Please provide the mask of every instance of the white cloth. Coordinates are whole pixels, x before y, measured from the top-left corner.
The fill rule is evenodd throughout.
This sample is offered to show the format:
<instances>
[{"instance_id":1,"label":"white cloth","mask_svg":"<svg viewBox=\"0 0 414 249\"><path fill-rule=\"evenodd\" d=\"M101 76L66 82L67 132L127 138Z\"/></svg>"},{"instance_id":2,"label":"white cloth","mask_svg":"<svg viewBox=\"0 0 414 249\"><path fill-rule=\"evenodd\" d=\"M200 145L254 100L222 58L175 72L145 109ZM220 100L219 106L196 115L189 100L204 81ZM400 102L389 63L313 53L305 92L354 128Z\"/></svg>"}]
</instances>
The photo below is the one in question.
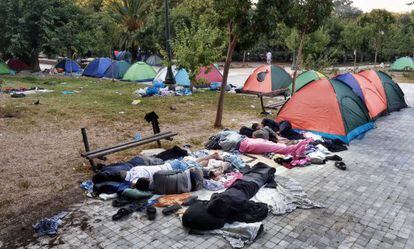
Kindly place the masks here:
<instances>
[{"instance_id":1,"label":"white cloth","mask_svg":"<svg viewBox=\"0 0 414 249\"><path fill-rule=\"evenodd\" d=\"M230 243L233 248L242 248L247 244L251 244L256 238L259 234L259 231L263 231L263 225L261 222L251 223L238 222L234 222L230 224L226 223L223 228L204 232L205 234L221 235Z\"/></svg>"},{"instance_id":2,"label":"white cloth","mask_svg":"<svg viewBox=\"0 0 414 249\"><path fill-rule=\"evenodd\" d=\"M276 189L262 187L258 192L251 200L258 202L262 202L267 204L270 208L270 212L276 215L280 215L292 212L297 208L306 209L316 208L320 208L325 207L321 204L310 200L306 193L304 191L300 184L292 179L283 177L276 177L277 187Z\"/></svg>"},{"instance_id":3,"label":"white cloth","mask_svg":"<svg viewBox=\"0 0 414 249\"><path fill-rule=\"evenodd\" d=\"M130 170L127 173L125 180L131 182L135 184L139 178L146 178L150 180L151 184L153 180L153 175L157 172L163 170L172 170L172 166L168 163L166 163L162 165L146 166L138 166L134 167Z\"/></svg>"}]
</instances>

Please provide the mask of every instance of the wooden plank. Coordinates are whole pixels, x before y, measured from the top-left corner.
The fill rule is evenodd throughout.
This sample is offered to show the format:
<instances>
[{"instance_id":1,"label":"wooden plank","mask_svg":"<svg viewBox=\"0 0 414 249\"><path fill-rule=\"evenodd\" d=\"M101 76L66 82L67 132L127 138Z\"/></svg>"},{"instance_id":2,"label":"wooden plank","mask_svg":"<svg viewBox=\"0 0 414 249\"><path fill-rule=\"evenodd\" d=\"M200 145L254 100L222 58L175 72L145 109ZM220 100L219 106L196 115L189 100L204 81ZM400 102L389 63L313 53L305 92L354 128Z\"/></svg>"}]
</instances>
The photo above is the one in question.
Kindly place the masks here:
<instances>
[{"instance_id":1,"label":"wooden plank","mask_svg":"<svg viewBox=\"0 0 414 249\"><path fill-rule=\"evenodd\" d=\"M88 153L88 154L84 156L88 159L90 159L115 153L116 152L121 151L135 147L156 141L162 139L170 138L177 135L179 133L174 133L170 134L167 134L159 136L154 136L150 137L145 140L139 140L133 143L125 144L125 145L112 148L94 153Z\"/></svg>"},{"instance_id":2,"label":"wooden plank","mask_svg":"<svg viewBox=\"0 0 414 249\"><path fill-rule=\"evenodd\" d=\"M91 154L93 154L110 149L111 149L127 145L131 144L136 143L139 141L145 141L154 137L162 136L163 135L172 134L172 132L168 131L170 132L165 132L159 133L155 135L147 137L145 137L139 140L135 140L118 144L113 146L107 147L102 148L93 150L92 151L88 151L84 153L80 154L83 156L81 157L86 157Z\"/></svg>"}]
</instances>

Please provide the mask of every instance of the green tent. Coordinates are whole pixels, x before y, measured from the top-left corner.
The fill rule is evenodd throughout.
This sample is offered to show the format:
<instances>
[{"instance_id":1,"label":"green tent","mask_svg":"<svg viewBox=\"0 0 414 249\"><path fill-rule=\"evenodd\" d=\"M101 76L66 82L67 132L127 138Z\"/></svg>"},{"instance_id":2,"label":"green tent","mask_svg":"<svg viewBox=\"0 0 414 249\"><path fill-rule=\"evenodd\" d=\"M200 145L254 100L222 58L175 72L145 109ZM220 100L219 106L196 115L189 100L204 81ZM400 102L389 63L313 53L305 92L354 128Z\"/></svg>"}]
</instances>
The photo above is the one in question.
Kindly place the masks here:
<instances>
[{"instance_id":1,"label":"green tent","mask_svg":"<svg viewBox=\"0 0 414 249\"><path fill-rule=\"evenodd\" d=\"M7 64L0 60L0 75L7 75L11 73L11 71L7 65Z\"/></svg>"},{"instance_id":2,"label":"green tent","mask_svg":"<svg viewBox=\"0 0 414 249\"><path fill-rule=\"evenodd\" d=\"M377 74L381 80L386 94L387 102L387 108L388 112L399 111L400 109L408 107L407 102L406 104L404 94L403 92L397 83L393 81L393 79L387 74L381 71L377 71Z\"/></svg>"},{"instance_id":3,"label":"green tent","mask_svg":"<svg viewBox=\"0 0 414 249\"><path fill-rule=\"evenodd\" d=\"M414 62L412 58L410 57L404 57L397 59L391 66L391 70L394 71L405 71L414 70Z\"/></svg>"},{"instance_id":4,"label":"green tent","mask_svg":"<svg viewBox=\"0 0 414 249\"><path fill-rule=\"evenodd\" d=\"M127 71L124 75L123 79L121 80L127 81L140 82L144 82L151 81L155 78L156 74L155 70L150 66L144 62L140 61L133 64Z\"/></svg>"},{"instance_id":5,"label":"green tent","mask_svg":"<svg viewBox=\"0 0 414 249\"><path fill-rule=\"evenodd\" d=\"M324 78L328 78L325 75L317 71L311 70L307 71L305 71L298 75L295 82L295 92L297 91L307 84L312 81L317 80ZM289 87L290 91L292 90L292 83Z\"/></svg>"}]
</instances>

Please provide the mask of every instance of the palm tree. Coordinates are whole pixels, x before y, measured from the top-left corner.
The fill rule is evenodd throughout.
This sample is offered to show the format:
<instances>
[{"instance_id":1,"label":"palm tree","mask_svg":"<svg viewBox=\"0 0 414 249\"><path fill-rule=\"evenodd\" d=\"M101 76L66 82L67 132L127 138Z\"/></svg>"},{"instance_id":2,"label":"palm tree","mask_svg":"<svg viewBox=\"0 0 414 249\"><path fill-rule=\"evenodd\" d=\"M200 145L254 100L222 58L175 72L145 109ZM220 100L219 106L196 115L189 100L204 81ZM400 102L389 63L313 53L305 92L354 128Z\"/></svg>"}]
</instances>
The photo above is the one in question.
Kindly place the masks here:
<instances>
[{"instance_id":1,"label":"palm tree","mask_svg":"<svg viewBox=\"0 0 414 249\"><path fill-rule=\"evenodd\" d=\"M135 39L135 33L139 30L144 26L146 13L148 6L149 0L122 0L118 1L114 1L112 5L113 15L114 19L119 26L122 30L120 35L119 42L120 47L125 49L127 48L131 49L132 55L132 60L135 61L137 54L138 49L139 41Z\"/></svg>"}]
</instances>

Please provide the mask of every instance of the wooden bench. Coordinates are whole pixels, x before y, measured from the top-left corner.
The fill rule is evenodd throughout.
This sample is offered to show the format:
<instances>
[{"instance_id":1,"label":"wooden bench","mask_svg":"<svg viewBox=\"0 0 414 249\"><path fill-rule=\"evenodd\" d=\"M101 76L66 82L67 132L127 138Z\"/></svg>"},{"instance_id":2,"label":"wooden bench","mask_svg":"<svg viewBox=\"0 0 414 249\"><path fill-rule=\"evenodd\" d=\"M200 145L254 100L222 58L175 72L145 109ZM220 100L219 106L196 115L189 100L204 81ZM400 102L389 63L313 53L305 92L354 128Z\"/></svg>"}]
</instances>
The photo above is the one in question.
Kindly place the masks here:
<instances>
[{"instance_id":1,"label":"wooden bench","mask_svg":"<svg viewBox=\"0 0 414 249\"><path fill-rule=\"evenodd\" d=\"M262 114L269 114L266 110L266 108L271 109L276 109L281 106L286 102L287 98L289 95L289 88L283 88L267 93L260 93L248 91L242 93L254 94L257 95L260 99L262 111L261 115ZM267 106L264 105L263 97L273 97L280 96L282 95L284 96L284 100L278 102Z\"/></svg>"},{"instance_id":2,"label":"wooden bench","mask_svg":"<svg viewBox=\"0 0 414 249\"><path fill-rule=\"evenodd\" d=\"M166 132L161 132L158 123L158 116L154 113L150 113L157 118L149 120L147 118L147 121L152 123L153 131L154 131L154 135L142 138L138 140L127 141L116 145L100 148L92 150L90 148L88 137L86 132L86 128L81 128L82 137L85 149L85 153L81 153L81 156L88 160L94 172L97 168L94 159L106 160L105 156L136 147L153 142L157 142L159 148L161 144L160 140L170 140L179 133L174 133L170 131Z\"/></svg>"}]
</instances>

